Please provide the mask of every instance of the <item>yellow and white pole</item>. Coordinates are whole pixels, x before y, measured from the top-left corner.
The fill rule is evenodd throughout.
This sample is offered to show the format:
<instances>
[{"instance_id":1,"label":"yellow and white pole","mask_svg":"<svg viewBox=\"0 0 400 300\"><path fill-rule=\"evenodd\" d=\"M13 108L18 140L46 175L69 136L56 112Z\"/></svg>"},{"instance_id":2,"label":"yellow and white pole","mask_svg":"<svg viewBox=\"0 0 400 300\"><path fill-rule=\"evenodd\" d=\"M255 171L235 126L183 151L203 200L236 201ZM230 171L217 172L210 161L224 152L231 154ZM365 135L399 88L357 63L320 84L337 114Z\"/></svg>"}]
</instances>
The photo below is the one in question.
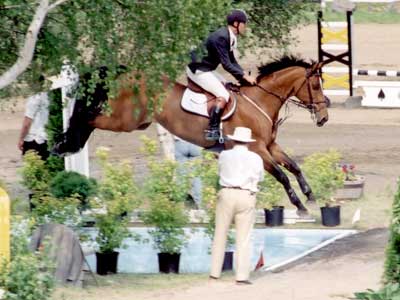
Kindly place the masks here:
<instances>
[{"instance_id":1,"label":"yellow and white pole","mask_svg":"<svg viewBox=\"0 0 400 300\"><path fill-rule=\"evenodd\" d=\"M10 261L10 202L9 197L5 191L0 187L0 259L6 259L6 261Z\"/></svg>"}]
</instances>

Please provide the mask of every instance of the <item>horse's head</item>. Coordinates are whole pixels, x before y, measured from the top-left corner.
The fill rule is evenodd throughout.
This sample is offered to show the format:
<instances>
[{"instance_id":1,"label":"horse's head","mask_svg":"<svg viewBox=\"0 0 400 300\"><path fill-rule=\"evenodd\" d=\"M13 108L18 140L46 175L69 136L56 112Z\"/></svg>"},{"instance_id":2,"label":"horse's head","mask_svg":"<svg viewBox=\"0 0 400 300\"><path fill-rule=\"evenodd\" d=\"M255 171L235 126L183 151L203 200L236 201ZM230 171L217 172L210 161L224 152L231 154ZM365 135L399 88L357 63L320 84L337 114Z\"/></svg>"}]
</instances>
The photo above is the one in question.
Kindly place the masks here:
<instances>
[{"instance_id":1,"label":"horse's head","mask_svg":"<svg viewBox=\"0 0 400 300\"><path fill-rule=\"evenodd\" d=\"M305 68L305 72L301 79L296 81L296 86L294 89L294 94L300 101L299 105L309 110L312 115L315 116L317 126L321 127L329 120L327 108L330 106L330 100L323 93L321 75L321 71L322 63L314 63L309 68Z\"/></svg>"},{"instance_id":2,"label":"horse's head","mask_svg":"<svg viewBox=\"0 0 400 300\"><path fill-rule=\"evenodd\" d=\"M259 68L258 87L268 94L280 99L282 105L285 101L289 101L299 106L309 110L312 115L315 116L317 126L323 126L328 120L328 114L327 109L330 104L329 99L323 95L321 76L320 72L322 65L321 63L309 63L293 56L285 56L260 67ZM291 99L294 95L299 100Z\"/></svg>"}]
</instances>

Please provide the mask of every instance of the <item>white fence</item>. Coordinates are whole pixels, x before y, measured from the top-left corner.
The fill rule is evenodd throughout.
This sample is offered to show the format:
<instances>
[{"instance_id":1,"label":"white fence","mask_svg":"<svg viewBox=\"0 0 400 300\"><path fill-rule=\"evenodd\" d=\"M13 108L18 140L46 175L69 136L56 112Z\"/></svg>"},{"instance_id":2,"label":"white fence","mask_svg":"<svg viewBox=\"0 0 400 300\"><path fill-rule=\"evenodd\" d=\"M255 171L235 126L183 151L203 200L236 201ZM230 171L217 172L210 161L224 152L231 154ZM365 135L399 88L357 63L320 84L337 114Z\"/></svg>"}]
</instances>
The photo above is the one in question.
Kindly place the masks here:
<instances>
[{"instance_id":1,"label":"white fence","mask_svg":"<svg viewBox=\"0 0 400 300\"><path fill-rule=\"evenodd\" d=\"M70 65L63 65L60 75L56 77L51 78L52 82L51 89L61 88L62 93L63 113L63 128L65 132L68 127L70 118L73 112L75 102L74 91L79 81L79 76L73 69ZM86 143L82 150L78 153L66 156L64 160L65 168L68 171L74 171L86 176L89 177L89 166L88 143Z\"/></svg>"}]
</instances>

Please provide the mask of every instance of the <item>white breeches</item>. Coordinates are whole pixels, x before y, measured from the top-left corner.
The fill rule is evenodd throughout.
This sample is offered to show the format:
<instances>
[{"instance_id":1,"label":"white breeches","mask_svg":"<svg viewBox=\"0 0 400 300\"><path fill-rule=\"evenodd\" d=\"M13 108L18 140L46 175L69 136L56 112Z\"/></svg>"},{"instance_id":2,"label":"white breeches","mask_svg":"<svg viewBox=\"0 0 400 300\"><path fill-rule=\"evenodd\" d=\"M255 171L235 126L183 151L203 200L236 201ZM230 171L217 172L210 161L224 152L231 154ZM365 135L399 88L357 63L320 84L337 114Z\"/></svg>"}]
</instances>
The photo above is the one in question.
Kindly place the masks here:
<instances>
[{"instance_id":1,"label":"white breeches","mask_svg":"<svg viewBox=\"0 0 400 300\"><path fill-rule=\"evenodd\" d=\"M193 73L188 66L186 69L187 76L193 81L205 90L209 92L217 97L222 97L227 103L229 100L229 93L226 89L223 83L227 81L218 72L214 71L205 72L198 70L194 73Z\"/></svg>"}]
</instances>

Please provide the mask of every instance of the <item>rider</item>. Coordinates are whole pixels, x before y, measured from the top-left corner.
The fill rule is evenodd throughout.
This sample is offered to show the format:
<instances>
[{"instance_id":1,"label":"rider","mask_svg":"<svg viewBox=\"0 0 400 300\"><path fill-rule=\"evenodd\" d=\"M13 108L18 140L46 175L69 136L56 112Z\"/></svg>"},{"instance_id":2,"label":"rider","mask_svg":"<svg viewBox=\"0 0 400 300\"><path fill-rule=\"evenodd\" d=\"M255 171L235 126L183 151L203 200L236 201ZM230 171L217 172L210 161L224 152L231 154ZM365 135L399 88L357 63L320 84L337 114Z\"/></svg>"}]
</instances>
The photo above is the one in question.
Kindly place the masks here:
<instances>
[{"instance_id":1,"label":"rider","mask_svg":"<svg viewBox=\"0 0 400 300\"><path fill-rule=\"evenodd\" d=\"M235 59L233 50L237 47L237 36L245 33L248 19L246 13L242 10L235 9L227 17L228 26L219 29L209 35L205 43L207 54L203 57L201 62L193 62L188 65L187 72L188 77L202 88L216 96L216 105L211 109L209 126L204 137L208 140L219 140L219 126L224 107L229 100L229 94L224 85L225 79L215 71L219 64L221 63L224 69L238 80L247 82L252 85L256 83L256 79L250 75L246 75L241 67Z\"/></svg>"}]
</instances>

